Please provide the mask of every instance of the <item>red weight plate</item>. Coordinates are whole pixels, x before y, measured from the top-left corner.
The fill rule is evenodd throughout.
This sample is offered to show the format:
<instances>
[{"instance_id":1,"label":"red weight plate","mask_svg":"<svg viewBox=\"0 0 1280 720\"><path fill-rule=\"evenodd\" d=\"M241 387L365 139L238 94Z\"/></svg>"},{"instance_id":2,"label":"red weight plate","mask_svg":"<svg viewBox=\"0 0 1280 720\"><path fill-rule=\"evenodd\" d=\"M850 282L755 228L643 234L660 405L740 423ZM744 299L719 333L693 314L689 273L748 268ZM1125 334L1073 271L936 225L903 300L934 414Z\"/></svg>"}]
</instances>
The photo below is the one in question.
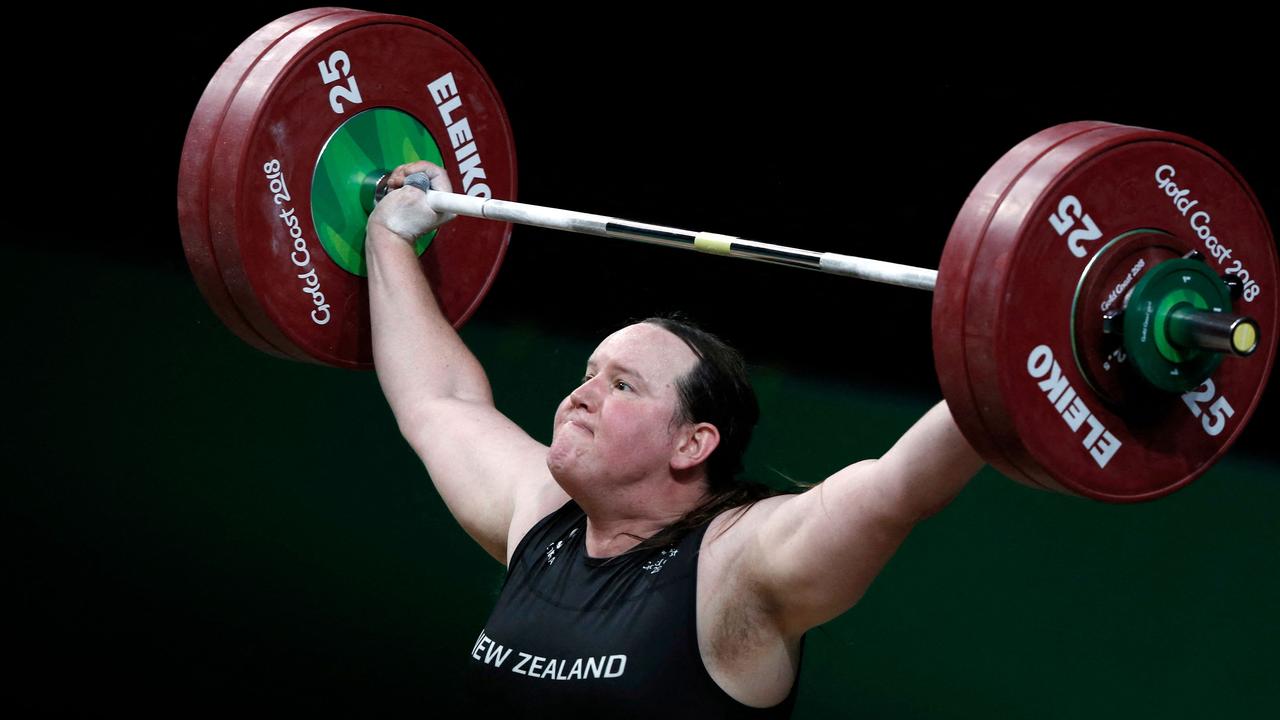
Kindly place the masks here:
<instances>
[{"instance_id":1,"label":"red weight plate","mask_svg":"<svg viewBox=\"0 0 1280 720\"><path fill-rule=\"evenodd\" d=\"M1261 208L1242 178L1221 156L1202 144L1177 134L1113 125L1092 129L1066 140L1028 163L990 214L988 228L977 243L965 299L963 337L970 389L983 428L1000 454L989 459L1001 470L1070 493L1114 502L1149 500L1168 494L1198 477L1224 453L1253 414L1271 370L1276 346L1278 270L1275 244ZM1142 408L1113 405L1090 384L1072 351L1072 304L1078 287L1093 280L1086 273L1094 256L1111 241L1137 230L1152 230L1169 238L1153 258L1190 248L1201 252L1215 272L1236 274L1247 288L1234 311L1253 316L1263 329L1263 347L1249 359L1228 358L1200 390L1183 396L1151 394Z\"/></svg>"},{"instance_id":2,"label":"red weight plate","mask_svg":"<svg viewBox=\"0 0 1280 720\"><path fill-rule=\"evenodd\" d=\"M965 305L962 310L960 347L965 359L968 389L978 415L977 420L996 448L995 456L988 456L992 463L1008 476L1054 491L1071 493L1068 487L1057 481L1055 473L1030 472L1006 460L1022 450L1017 429L1009 426L1007 414L991 406L993 400L989 369L996 363L995 354L998 348L994 340L999 329L982 325L973 311L974 306L988 307L993 293L998 291L995 286L1008 271L1012 256L1009 244L999 245L988 243L992 227L1000 223L1001 214L1013 214L1026 209L1027 197L1012 195L1029 176L1053 174L1061 170L1062 158L1071 156L1068 149L1096 140L1095 134L1113 135L1127 130L1111 123L1086 122L1064 124L1038 134L1053 133L1056 128L1071 129L1071 134L1023 164L1002 191L999 203L993 205L986 220L986 227L974 246L973 267L983 269L966 277ZM1053 311L1028 305L1024 310L1043 320ZM1058 282L1075 284L1077 276L1051 275ZM1036 428L1027 427L1022 432L1035 432Z\"/></svg>"},{"instance_id":3,"label":"red weight plate","mask_svg":"<svg viewBox=\"0 0 1280 720\"><path fill-rule=\"evenodd\" d=\"M373 366L366 280L342 269L327 256L316 235L310 204L312 175L327 140L348 119L364 109L395 108L417 119L442 150L455 191L506 199L516 196L514 146L503 105L486 73L465 48L445 32L428 23L405 17L355 11L323 17L296 30L267 51L248 73L228 108L214 155L209 197L213 247L228 291L253 328L273 344L297 358L340 367L365 368ZM442 228L421 261L445 316L458 327L470 316L489 287L501 261L511 229L509 224L460 217ZM273 181L283 181L287 191L280 194L270 188Z\"/></svg>"},{"instance_id":4,"label":"red weight plate","mask_svg":"<svg viewBox=\"0 0 1280 720\"><path fill-rule=\"evenodd\" d=\"M256 63L261 54L297 27L319 17L337 12L339 8L315 8L289 14L260 29L239 45L222 64L202 95L187 131L179 169L178 216L185 254L196 282L207 302L223 322L239 337L257 349L284 358L285 354L273 347L249 326L231 298L220 275L209 238L208 197L208 174L212 151L228 102L239 87L245 72Z\"/></svg>"},{"instance_id":5,"label":"red weight plate","mask_svg":"<svg viewBox=\"0 0 1280 720\"><path fill-rule=\"evenodd\" d=\"M969 386L968 370L963 339L964 313L969 278L974 271L977 248L995 210L1012 184L1030 164L1055 146L1077 135L1107 125L1099 122L1075 122L1049 128L1027 139L1002 156L983 176L968 197L952 228L940 262L934 294L932 325L935 365L949 408L968 440L984 458L997 457L1001 454L983 425ZM1043 487L1025 475L1007 473L1013 478L1037 488Z\"/></svg>"}]
</instances>

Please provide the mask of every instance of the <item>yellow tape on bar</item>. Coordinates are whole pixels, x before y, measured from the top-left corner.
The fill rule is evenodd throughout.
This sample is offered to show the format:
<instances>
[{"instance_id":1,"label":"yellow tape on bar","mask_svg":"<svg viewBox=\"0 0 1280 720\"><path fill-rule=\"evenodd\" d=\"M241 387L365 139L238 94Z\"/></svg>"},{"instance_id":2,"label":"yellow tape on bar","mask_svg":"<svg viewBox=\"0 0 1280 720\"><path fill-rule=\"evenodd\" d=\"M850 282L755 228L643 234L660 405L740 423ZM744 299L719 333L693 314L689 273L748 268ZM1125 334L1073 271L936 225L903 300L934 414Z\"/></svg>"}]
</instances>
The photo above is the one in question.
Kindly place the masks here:
<instances>
[{"instance_id":1,"label":"yellow tape on bar","mask_svg":"<svg viewBox=\"0 0 1280 720\"><path fill-rule=\"evenodd\" d=\"M694 242L695 249L705 252L723 255L727 255L731 254L731 243L739 238L732 236L706 232L700 232L695 235Z\"/></svg>"}]
</instances>

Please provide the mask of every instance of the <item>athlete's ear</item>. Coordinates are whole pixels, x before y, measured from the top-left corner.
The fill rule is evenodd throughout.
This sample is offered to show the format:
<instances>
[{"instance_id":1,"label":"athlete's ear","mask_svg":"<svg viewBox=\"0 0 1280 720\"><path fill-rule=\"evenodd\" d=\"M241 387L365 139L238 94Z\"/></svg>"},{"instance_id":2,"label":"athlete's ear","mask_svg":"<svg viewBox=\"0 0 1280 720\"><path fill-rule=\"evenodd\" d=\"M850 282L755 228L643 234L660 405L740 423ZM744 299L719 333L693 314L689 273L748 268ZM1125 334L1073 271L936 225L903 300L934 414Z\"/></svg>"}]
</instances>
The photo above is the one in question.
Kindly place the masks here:
<instances>
[{"instance_id":1,"label":"athlete's ear","mask_svg":"<svg viewBox=\"0 0 1280 720\"><path fill-rule=\"evenodd\" d=\"M718 429L712 424L703 422L695 424L689 424L682 427L677 437L679 442L675 449L671 462L672 470L686 470L706 461L719 444L720 437Z\"/></svg>"}]
</instances>

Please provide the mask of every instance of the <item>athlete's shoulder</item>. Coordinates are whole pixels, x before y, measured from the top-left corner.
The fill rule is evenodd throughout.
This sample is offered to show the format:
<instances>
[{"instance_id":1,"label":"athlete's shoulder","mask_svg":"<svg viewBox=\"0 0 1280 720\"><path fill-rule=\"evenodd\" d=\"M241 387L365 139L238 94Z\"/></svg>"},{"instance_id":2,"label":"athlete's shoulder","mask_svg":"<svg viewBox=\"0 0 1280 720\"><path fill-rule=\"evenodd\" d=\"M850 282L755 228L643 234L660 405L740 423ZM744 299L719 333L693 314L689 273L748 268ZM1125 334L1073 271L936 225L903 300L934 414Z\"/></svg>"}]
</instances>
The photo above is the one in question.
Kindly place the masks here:
<instances>
[{"instance_id":1,"label":"athlete's shoulder","mask_svg":"<svg viewBox=\"0 0 1280 720\"><path fill-rule=\"evenodd\" d=\"M755 535L762 523L787 502L797 496L790 494L783 494L765 498L725 510L714 517L708 526L706 534L702 542L702 552L718 552L728 556L735 556Z\"/></svg>"}]
</instances>

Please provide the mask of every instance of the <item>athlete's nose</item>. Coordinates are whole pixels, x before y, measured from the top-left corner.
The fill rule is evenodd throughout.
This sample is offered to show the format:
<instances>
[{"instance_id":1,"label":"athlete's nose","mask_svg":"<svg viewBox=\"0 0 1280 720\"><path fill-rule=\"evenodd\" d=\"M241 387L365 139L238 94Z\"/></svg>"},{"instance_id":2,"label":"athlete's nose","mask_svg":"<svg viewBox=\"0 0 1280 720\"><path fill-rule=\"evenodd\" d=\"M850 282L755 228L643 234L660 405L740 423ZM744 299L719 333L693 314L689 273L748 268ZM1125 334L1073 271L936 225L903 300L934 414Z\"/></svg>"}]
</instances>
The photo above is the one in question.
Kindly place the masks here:
<instances>
[{"instance_id":1,"label":"athlete's nose","mask_svg":"<svg viewBox=\"0 0 1280 720\"><path fill-rule=\"evenodd\" d=\"M578 386L569 396L571 407L575 408L580 407L589 412L594 412L598 405L598 398L596 378L591 378Z\"/></svg>"}]
</instances>

